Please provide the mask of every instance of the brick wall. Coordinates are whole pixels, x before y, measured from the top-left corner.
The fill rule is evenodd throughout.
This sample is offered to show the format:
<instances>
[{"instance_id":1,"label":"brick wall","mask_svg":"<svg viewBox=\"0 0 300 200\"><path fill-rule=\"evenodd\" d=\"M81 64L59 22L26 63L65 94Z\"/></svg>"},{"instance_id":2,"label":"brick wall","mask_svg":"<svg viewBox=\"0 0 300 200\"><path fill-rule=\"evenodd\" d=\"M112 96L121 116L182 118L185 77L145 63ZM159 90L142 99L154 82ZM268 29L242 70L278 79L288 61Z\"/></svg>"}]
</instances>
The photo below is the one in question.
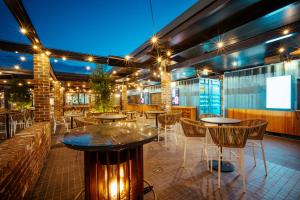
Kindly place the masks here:
<instances>
[{"instance_id":1,"label":"brick wall","mask_svg":"<svg viewBox=\"0 0 300 200\"><path fill-rule=\"evenodd\" d=\"M172 106L171 100L172 102L171 93L171 75L166 70L166 62L168 61L164 61L161 63L161 67L164 69L162 74L161 75L161 107L162 107L169 111L171 110L171 104Z\"/></svg>"},{"instance_id":2,"label":"brick wall","mask_svg":"<svg viewBox=\"0 0 300 200\"><path fill-rule=\"evenodd\" d=\"M48 57L44 54L35 54L33 55L34 65L34 93L35 121L38 122L49 121L50 119L50 103L49 99L50 95L50 62Z\"/></svg>"},{"instance_id":3,"label":"brick wall","mask_svg":"<svg viewBox=\"0 0 300 200\"><path fill-rule=\"evenodd\" d=\"M63 115L63 97L64 89L59 81L54 81L53 86L54 103L54 115L56 119L60 119Z\"/></svg>"},{"instance_id":4,"label":"brick wall","mask_svg":"<svg viewBox=\"0 0 300 200\"><path fill-rule=\"evenodd\" d=\"M127 85L123 84L125 85L122 85L122 90L121 101L122 105L120 106L122 106L122 110L126 110L127 108L128 103L127 94Z\"/></svg>"},{"instance_id":5,"label":"brick wall","mask_svg":"<svg viewBox=\"0 0 300 200\"><path fill-rule=\"evenodd\" d=\"M50 122L42 122L40 123L36 123L32 126L23 130L14 137L6 140L0 144L0 199L28 199L39 176L46 158L50 149L51 141Z\"/></svg>"}]
</instances>

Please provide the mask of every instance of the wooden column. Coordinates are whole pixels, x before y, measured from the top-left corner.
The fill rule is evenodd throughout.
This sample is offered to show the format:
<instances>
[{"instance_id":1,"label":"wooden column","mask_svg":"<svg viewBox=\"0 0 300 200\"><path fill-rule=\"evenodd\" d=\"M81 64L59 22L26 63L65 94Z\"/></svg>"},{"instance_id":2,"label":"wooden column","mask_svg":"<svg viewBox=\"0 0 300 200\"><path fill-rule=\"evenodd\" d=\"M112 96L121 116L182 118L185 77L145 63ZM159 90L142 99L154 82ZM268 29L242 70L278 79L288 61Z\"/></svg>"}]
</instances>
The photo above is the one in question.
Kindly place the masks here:
<instances>
[{"instance_id":1,"label":"wooden column","mask_svg":"<svg viewBox=\"0 0 300 200\"><path fill-rule=\"evenodd\" d=\"M33 56L34 64L34 91L35 121L37 122L50 121L50 99L49 101L50 93L50 62L48 56L42 53L38 54L34 54Z\"/></svg>"}]
</instances>

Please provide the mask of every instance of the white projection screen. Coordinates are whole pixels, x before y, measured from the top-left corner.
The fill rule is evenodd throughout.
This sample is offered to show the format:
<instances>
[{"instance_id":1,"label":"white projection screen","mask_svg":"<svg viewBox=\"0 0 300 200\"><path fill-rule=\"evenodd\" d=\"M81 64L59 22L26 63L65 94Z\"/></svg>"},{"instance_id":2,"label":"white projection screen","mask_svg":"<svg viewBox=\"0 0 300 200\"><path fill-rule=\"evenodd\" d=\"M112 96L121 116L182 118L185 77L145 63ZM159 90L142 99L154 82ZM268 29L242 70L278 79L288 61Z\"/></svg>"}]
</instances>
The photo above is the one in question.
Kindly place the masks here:
<instances>
[{"instance_id":1,"label":"white projection screen","mask_svg":"<svg viewBox=\"0 0 300 200\"><path fill-rule=\"evenodd\" d=\"M273 77L267 78L266 85L266 107L272 109L291 109L291 76L289 75L287 76L283 76Z\"/></svg>"}]
</instances>

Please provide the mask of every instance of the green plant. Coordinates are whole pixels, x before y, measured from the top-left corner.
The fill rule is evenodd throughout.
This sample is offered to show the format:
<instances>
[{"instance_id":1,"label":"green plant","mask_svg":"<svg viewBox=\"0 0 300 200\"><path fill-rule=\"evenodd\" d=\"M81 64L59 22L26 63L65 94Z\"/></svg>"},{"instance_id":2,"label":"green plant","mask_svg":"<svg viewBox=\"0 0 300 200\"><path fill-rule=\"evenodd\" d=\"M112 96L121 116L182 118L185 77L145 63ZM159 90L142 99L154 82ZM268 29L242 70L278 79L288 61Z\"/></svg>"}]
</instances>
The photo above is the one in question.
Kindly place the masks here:
<instances>
[{"instance_id":1,"label":"green plant","mask_svg":"<svg viewBox=\"0 0 300 200\"><path fill-rule=\"evenodd\" d=\"M111 96L114 84L114 83L111 79L109 74L105 73L102 65L97 65L94 71L90 74L91 87L95 94L95 109L99 111L106 112L107 112L112 110L112 100Z\"/></svg>"},{"instance_id":2,"label":"green plant","mask_svg":"<svg viewBox=\"0 0 300 200\"><path fill-rule=\"evenodd\" d=\"M32 100L28 85L26 84L24 80L16 79L12 79L10 82L10 87L6 90L5 91L7 94L9 104L12 105L13 108L18 110L31 107L32 104Z\"/></svg>"}]
</instances>

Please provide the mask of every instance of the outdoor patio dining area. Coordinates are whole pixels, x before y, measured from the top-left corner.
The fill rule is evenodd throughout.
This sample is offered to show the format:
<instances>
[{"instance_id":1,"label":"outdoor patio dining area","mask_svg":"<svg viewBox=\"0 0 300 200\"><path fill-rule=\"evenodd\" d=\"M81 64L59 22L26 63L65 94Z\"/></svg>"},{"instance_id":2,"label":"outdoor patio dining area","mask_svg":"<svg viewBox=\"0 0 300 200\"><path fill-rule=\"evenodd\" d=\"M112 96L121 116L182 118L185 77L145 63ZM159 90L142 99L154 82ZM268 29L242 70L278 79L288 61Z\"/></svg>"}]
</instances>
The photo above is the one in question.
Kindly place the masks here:
<instances>
[{"instance_id":1,"label":"outdoor patio dining area","mask_svg":"<svg viewBox=\"0 0 300 200\"><path fill-rule=\"evenodd\" d=\"M0 25L5 28L0 33L0 199L104 200L181 199L300 199L300 11L300 1L270 1L211 0L161 1L155 0L135 1L98 1L82 2L56 1L2 0L0 6Z\"/></svg>"}]
</instances>

